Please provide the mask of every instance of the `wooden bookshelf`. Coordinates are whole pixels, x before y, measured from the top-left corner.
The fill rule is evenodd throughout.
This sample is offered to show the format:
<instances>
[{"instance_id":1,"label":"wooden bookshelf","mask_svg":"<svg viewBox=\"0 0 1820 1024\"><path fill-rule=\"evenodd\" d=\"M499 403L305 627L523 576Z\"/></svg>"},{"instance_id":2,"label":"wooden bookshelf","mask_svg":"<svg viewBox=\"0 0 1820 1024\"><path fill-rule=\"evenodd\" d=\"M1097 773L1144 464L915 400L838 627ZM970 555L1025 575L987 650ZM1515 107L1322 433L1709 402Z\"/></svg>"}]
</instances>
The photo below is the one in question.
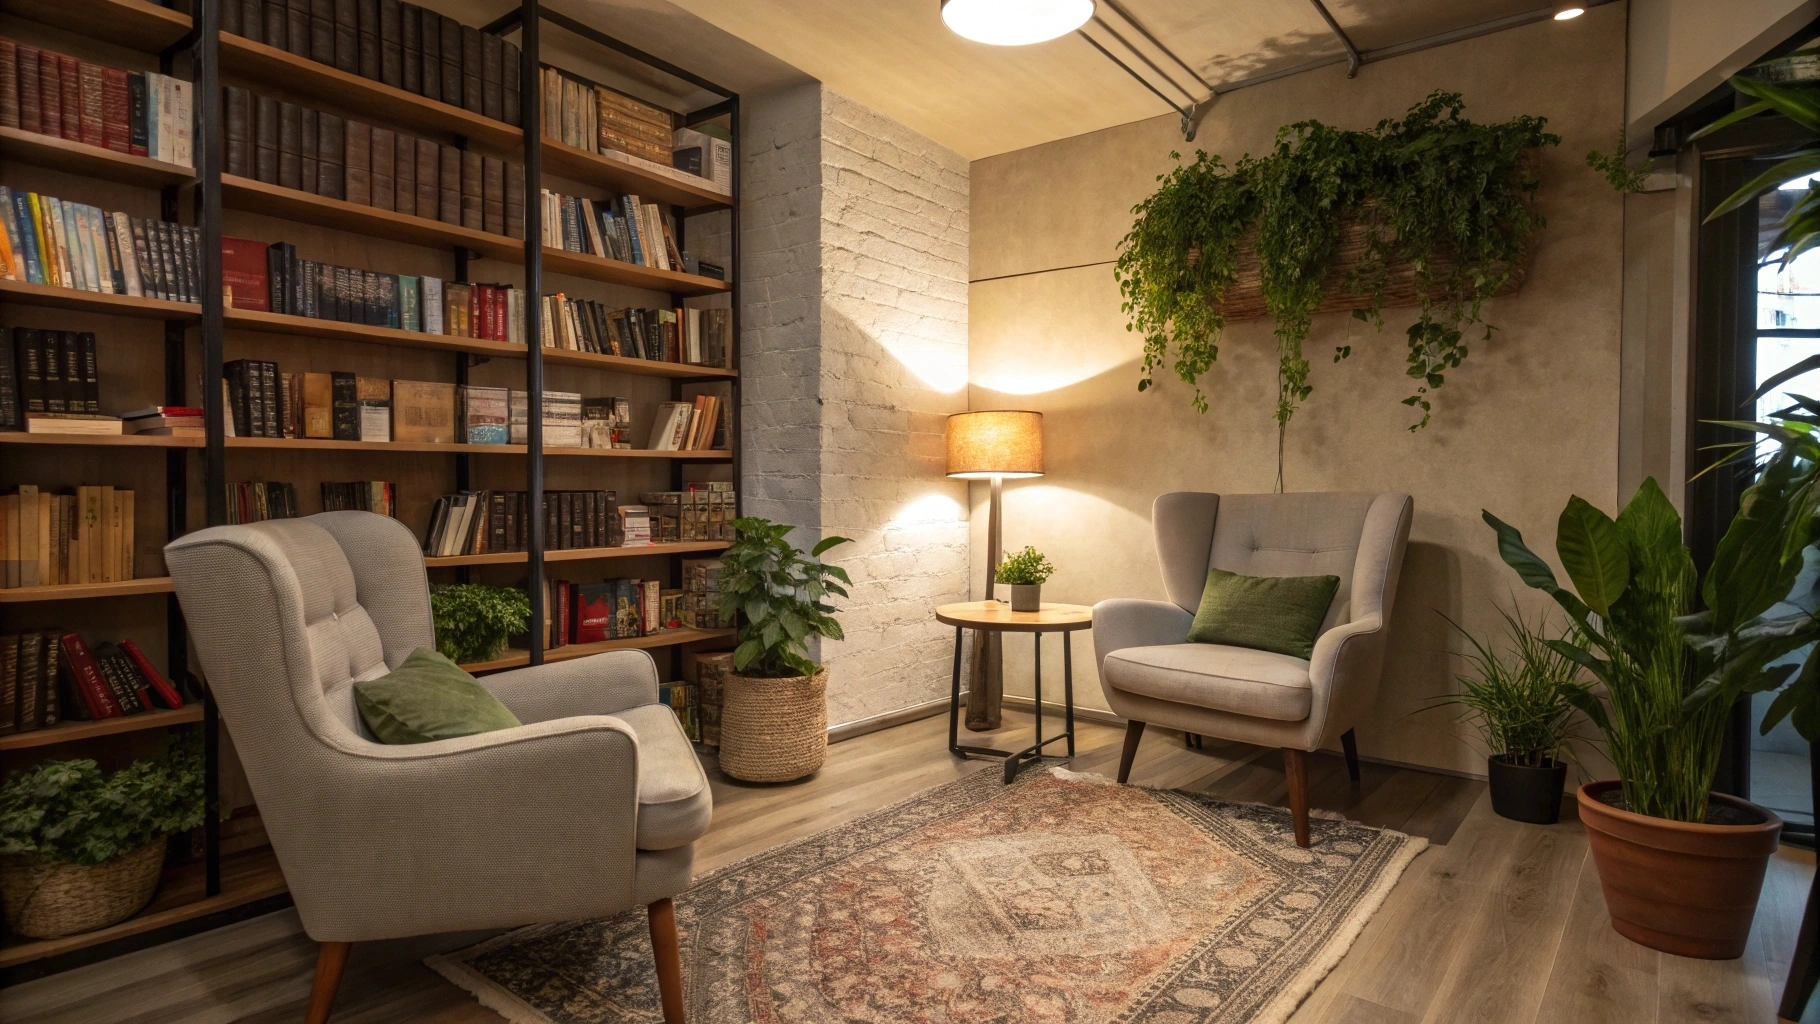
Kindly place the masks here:
<instances>
[{"instance_id":1,"label":"wooden bookshelf","mask_svg":"<svg viewBox=\"0 0 1820 1024\"><path fill-rule=\"evenodd\" d=\"M151 710L135 715L90 721L66 721L50 728L0 736L0 750L20 749L66 743L91 738L200 722L204 718L201 704L189 703L175 710Z\"/></svg>"},{"instance_id":2,"label":"wooden bookshelf","mask_svg":"<svg viewBox=\"0 0 1820 1024\"><path fill-rule=\"evenodd\" d=\"M683 645L702 641L726 639L736 634L733 629L705 629L681 628L639 637L612 640L586 644L573 644L545 651L545 663L576 659L600 653L621 650L650 649ZM515 650L499 658L484 662L464 664L463 668L473 674L498 671L529 665L528 652Z\"/></svg>"},{"instance_id":3,"label":"wooden bookshelf","mask_svg":"<svg viewBox=\"0 0 1820 1024\"><path fill-rule=\"evenodd\" d=\"M67 288L0 279L0 302L9 302L42 307L156 320L176 320L193 319L200 316L200 305L149 298L99 293Z\"/></svg>"},{"instance_id":4,"label":"wooden bookshelf","mask_svg":"<svg viewBox=\"0 0 1820 1024\"><path fill-rule=\"evenodd\" d=\"M541 145L541 158L546 172L620 193L635 194L643 201L679 206L692 211L720 208L731 205L732 199L703 181L701 185L646 170L622 154L589 152L546 137Z\"/></svg>"},{"instance_id":5,"label":"wooden bookshelf","mask_svg":"<svg viewBox=\"0 0 1820 1024\"><path fill-rule=\"evenodd\" d=\"M300 450L411 453L437 453L455 455L525 455L528 447L520 444L473 444L426 442L383 442L301 438L226 437L223 444L229 449ZM0 444L53 445L95 447L203 448L207 445L203 437L131 435L33 434L0 431ZM544 456L600 458L716 461L730 459L733 453L724 449L669 451L562 447L545 445Z\"/></svg>"},{"instance_id":6,"label":"wooden bookshelf","mask_svg":"<svg viewBox=\"0 0 1820 1024\"><path fill-rule=\"evenodd\" d=\"M38 133L0 126L0 156L43 167L105 179L129 185L150 188L186 184L195 178L191 168Z\"/></svg>"},{"instance_id":7,"label":"wooden bookshelf","mask_svg":"<svg viewBox=\"0 0 1820 1024\"><path fill-rule=\"evenodd\" d=\"M731 286L725 281L673 271L641 266L599 256L568 251L546 245L543 249L543 265L547 272L688 296L712 294L729 291Z\"/></svg>"},{"instance_id":8,"label":"wooden bookshelf","mask_svg":"<svg viewBox=\"0 0 1820 1024\"><path fill-rule=\"evenodd\" d=\"M44 445L110 448L201 448L206 444L203 437L189 437L140 435L32 434L20 432L0 432L0 444Z\"/></svg>"},{"instance_id":9,"label":"wooden bookshelf","mask_svg":"<svg viewBox=\"0 0 1820 1024\"><path fill-rule=\"evenodd\" d=\"M602 560L720 552L728 547L727 541L690 541L655 544L638 547L597 547L544 551L545 562L589 560ZM489 565L524 564L527 560L526 552L500 552L494 553L425 558L426 567L431 568Z\"/></svg>"},{"instance_id":10,"label":"wooden bookshelf","mask_svg":"<svg viewBox=\"0 0 1820 1024\"><path fill-rule=\"evenodd\" d=\"M103 583L24 587L0 589L0 604L109 598L172 593L174 588L169 577L148 577L139 579Z\"/></svg>"},{"instance_id":11,"label":"wooden bookshelf","mask_svg":"<svg viewBox=\"0 0 1820 1024\"><path fill-rule=\"evenodd\" d=\"M3 0L0 11L85 36L155 54L179 41L189 32L192 23L189 15L142 0Z\"/></svg>"}]
</instances>

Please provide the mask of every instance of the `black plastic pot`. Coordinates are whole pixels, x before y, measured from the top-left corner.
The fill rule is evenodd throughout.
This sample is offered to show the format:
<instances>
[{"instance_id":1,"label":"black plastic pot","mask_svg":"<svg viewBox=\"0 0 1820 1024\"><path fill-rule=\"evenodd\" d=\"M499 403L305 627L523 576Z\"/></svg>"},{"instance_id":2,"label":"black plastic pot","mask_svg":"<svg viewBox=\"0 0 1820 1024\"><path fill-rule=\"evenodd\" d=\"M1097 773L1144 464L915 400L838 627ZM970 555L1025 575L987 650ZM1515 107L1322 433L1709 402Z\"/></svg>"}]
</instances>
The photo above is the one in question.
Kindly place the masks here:
<instances>
[{"instance_id":1,"label":"black plastic pot","mask_svg":"<svg viewBox=\"0 0 1820 1024\"><path fill-rule=\"evenodd\" d=\"M1555 824L1559 819L1568 765L1563 762L1552 762L1546 767L1531 767L1512 764L1505 760L1505 755L1494 755L1488 759L1489 786L1492 804L1496 813L1509 819L1536 824Z\"/></svg>"}]
</instances>

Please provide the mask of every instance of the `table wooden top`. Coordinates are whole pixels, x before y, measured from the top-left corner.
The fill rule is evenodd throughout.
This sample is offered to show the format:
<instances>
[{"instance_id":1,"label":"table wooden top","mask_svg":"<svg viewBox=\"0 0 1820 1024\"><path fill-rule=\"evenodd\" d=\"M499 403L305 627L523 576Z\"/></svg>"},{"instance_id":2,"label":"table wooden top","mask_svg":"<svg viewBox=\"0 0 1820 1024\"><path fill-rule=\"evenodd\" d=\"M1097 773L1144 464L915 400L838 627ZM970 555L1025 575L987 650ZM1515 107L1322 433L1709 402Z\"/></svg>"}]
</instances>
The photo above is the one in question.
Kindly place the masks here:
<instances>
[{"instance_id":1,"label":"table wooden top","mask_svg":"<svg viewBox=\"0 0 1820 1024\"><path fill-rule=\"evenodd\" d=\"M950 625L996 631L1039 632L1082 630L1092 625L1092 610L1089 606L1043 602L1038 612L1012 612L1008 603L993 600L950 604L937 607L935 613L938 621Z\"/></svg>"}]
</instances>

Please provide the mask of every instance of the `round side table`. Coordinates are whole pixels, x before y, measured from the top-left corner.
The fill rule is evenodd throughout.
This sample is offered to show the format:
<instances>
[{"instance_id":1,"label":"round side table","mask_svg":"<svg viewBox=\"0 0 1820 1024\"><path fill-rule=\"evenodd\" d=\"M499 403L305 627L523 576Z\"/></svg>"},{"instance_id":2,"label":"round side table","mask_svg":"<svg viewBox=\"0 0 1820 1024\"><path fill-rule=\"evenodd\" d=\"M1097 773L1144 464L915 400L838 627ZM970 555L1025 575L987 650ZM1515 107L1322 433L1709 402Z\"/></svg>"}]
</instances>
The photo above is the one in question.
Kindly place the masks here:
<instances>
[{"instance_id":1,"label":"round side table","mask_svg":"<svg viewBox=\"0 0 1820 1024\"><path fill-rule=\"evenodd\" d=\"M949 749L956 756L1004 757L1004 781L1009 784L1023 768L1042 760L1044 746L1065 739L1068 758L1075 756L1072 686L1071 632L1091 627L1093 614L1089 606L1043 603L1036 612L1013 612L1008 604L991 600L939 606L934 613L939 622L956 627L949 729ZM959 744L958 730L963 635L965 630L1033 633L1035 642L1034 679L1035 710L1034 745L1019 751L1005 751L994 748ZM1041 667L1042 634L1059 631L1064 640L1064 731L1060 734L1044 739Z\"/></svg>"}]
</instances>

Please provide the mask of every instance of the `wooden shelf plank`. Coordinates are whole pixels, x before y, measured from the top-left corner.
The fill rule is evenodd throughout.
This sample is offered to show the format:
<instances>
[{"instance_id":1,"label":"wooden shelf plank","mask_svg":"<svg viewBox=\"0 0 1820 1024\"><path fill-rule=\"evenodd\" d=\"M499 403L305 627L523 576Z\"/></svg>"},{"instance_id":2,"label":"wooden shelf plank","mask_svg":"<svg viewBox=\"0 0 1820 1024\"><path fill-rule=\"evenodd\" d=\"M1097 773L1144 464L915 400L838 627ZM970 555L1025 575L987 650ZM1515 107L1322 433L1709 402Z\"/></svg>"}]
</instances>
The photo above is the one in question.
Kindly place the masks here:
<instances>
[{"instance_id":1,"label":"wooden shelf plank","mask_svg":"<svg viewBox=\"0 0 1820 1024\"><path fill-rule=\"evenodd\" d=\"M21 432L0 432L0 444L54 445L63 446L110 447L199 448L203 447L205 439L201 437L188 437L141 435L30 434Z\"/></svg>"},{"instance_id":2,"label":"wooden shelf plank","mask_svg":"<svg viewBox=\"0 0 1820 1024\"><path fill-rule=\"evenodd\" d=\"M442 453L454 455L524 455L527 446L514 444L471 444L420 442L374 442L305 438L251 438L229 437L224 439L226 447L232 449L323 450L406 453ZM115 447L203 448L205 439L200 437L129 435L29 434L18 432L0 432L0 444L28 444ZM543 453L549 457L578 457L715 461L731 459L730 450L659 451L640 449L607 449L546 446Z\"/></svg>"},{"instance_id":3,"label":"wooden shelf plank","mask_svg":"<svg viewBox=\"0 0 1820 1024\"><path fill-rule=\"evenodd\" d=\"M132 580L106 583L24 587L0 590L0 604L104 598L173 593L173 585L169 577L149 577Z\"/></svg>"},{"instance_id":4,"label":"wooden shelf plank","mask_svg":"<svg viewBox=\"0 0 1820 1024\"><path fill-rule=\"evenodd\" d=\"M194 170L184 166L121 153L104 148L20 129L0 126L0 156L30 164L147 188L184 184L194 179Z\"/></svg>"},{"instance_id":5,"label":"wooden shelf plank","mask_svg":"<svg viewBox=\"0 0 1820 1024\"><path fill-rule=\"evenodd\" d=\"M731 629L704 629L682 628L640 637L564 646L545 652L545 663L575 659L609 651L657 648L732 637L736 632ZM461 667L472 673L491 672L529 665L529 653L525 651L513 651L502 657L486 662L466 664Z\"/></svg>"},{"instance_id":6,"label":"wooden shelf plank","mask_svg":"<svg viewBox=\"0 0 1820 1024\"><path fill-rule=\"evenodd\" d=\"M19 281L0 280L0 301L55 308L148 319L171 320L195 319L200 317L200 305L140 297L99 293Z\"/></svg>"},{"instance_id":7,"label":"wooden shelf plank","mask_svg":"<svg viewBox=\"0 0 1820 1024\"><path fill-rule=\"evenodd\" d=\"M101 736L167 727L202 721L203 709L200 703L191 703L174 710L152 710L136 715L92 721L69 721L50 728L0 736L0 750L19 749L65 743Z\"/></svg>"},{"instance_id":8,"label":"wooden shelf plank","mask_svg":"<svg viewBox=\"0 0 1820 1024\"><path fill-rule=\"evenodd\" d=\"M522 265L524 254L521 240L430 219L319 196L225 173L222 177L223 202L231 208L431 247L464 247L484 257ZM684 295L709 294L731 290L727 281L662 270L544 246L544 270L597 281Z\"/></svg>"},{"instance_id":9,"label":"wooden shelf plank","mask_svg":"<svg viewBox=\"0 0 1820 1024\"><path fill-rule=\"evenodd\" d=\"M715 189L702 178L699 184L651 172L616 154L597 154L567 145L558 140L546 137L542 146L542 165L545 173L603 187L614 192L635 194L645 201L697 210L720 208L731 206L731 197Z\"/></svg>"},{"instance_id":10,"label":"wooden shelf plank","mask_svg":"<svg viewBox=\"0 0 1820 1024\"><path fill-rule=\"evenodd\" d=\"M545 562L627 558L717 552L729 547L727 541L692 541L687 542L656 544L639 547L600 547L545 551ZM500 552L483 554L424 558L427 568L526 563L526 552Z\"/></svg>"},{"instance_id":11,"label":"wooden shelf plank","mask_svg":"<svg viewBox=\"0 0 1820 1024\"><path fill-rule=\"evenodd\" d=\"M525 359L525 346L486 339L433 334L266 312L230 308L224 312L229 329L451 352L469 352L498 358ZM736 370L547 348L543 351L545 362L668 378L729 378L739 376Z\"/></svg>"},{"instance_id":12,"label":"wooden shelf plank","mask_svg":"<svg viewBox=\"0 0 1820 1024\"><path fill-rule=\"evenodd\" d=\"M189 31L192 23L188 15L141 0L4 0L0 7L4 12L83 35L150 53L156 53L177 42Z\"/></svg>"}]
</instances>

